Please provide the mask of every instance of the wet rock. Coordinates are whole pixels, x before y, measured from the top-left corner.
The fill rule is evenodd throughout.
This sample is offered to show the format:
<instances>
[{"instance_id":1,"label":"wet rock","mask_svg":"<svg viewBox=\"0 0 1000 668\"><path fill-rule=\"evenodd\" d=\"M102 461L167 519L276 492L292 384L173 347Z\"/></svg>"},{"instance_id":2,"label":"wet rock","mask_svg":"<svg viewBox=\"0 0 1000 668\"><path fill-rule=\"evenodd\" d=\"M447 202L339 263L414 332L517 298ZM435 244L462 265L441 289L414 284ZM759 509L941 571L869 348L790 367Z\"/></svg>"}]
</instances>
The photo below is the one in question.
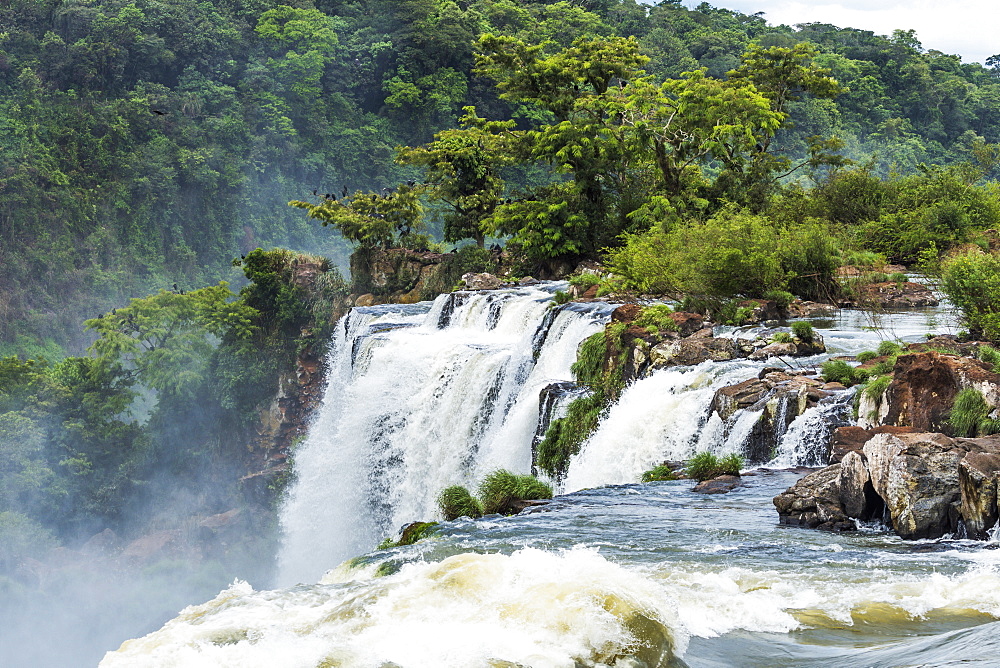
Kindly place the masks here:
<instances>
[{"instance_id":1,"label":"wet rock","mask_svg":"<svg viewBox=\"0 0 1000 668\"><path fill-rule=\"evenodd\" d=\"M540 283L541 281L530 276L527 276L520 279L517 284L520 286L530 286L535 285Z\"/></svg>"},{"instance_id":2,"label":"wet rock","mask_svg":"<svg viewBox=\"0 0 1000 668\"><path fill-rule=\"evenodd\" d=\"M492 274L486 273L469 273L463 274L462 279L467 290L492 290L500 288L504 286L504 282L500 279Z\"/></svg>"},{"instance_id":3,"label":"wet rock","mask_svg":"<svg viewBox=\"0 0 1000 668\"><path fill-rule=\"evenodd\" d=\"M376 302L375 296L371 293L367 293L357 297L354 303L355 306L362 307L371 306L375 304Z\"/></svg>"},{"instance_id":4,"label":"wet rock","mask_svg":"<svg viewBox=\"0 0 1000 668\"><path fill-rule=\"evenodd\" d=\"M961 513L969 538L983 540L989 538L989 532L998 522L998 478L1000 478L1000 448L994 439L976 439L981 442L986 441L979 446L990 451L982 452L969 452L958 465L958 476L961 498Z\"/></svg>"},{"instance_id":5,"label":"wet rock","mask_svg":"<svg viewBox=\"0 0 1000 668\"><path fill-rule=\"evenodd\" d=\"M748 356L750 360L765 360L774 357L792 357L797 355L798 350L796 344L791 341L786 343L771 343L763 347L756 350Z\"/></svg>"},{"instance_id":6,"label":"wet rock","mask_svg":"<svg viewBox=\"0 0 1000 668\"><path fill-rule=\"evenodd\" d=\"M650 365L647 373L657 369L678 366L696 365L709 360L718 361L727 361L741 357L738 344L735 340L726 338L687 338L662 342L652 347L649 354Z\"/></svg>"},{"instance_id":7,"label":"wet rock","mask_svg":"<svg viewBox=\"0 0 1000 668\"><path fill-rule=\"evenodd\" d=\"M640 316L643 307L636 303L626 303L616 308L612 313L610 319L613 323L617 322L630 323L634 321Z\"/></svg>"},{"instance_id":8,"label":"wet rock","mask_svg":"<svg viewBox=\"0 0 1000 668\"><path fill-rule=\"evenodd\" d=\"M906 539L937 538L957 530L960 516L959 507L961 496L958 480L958 465L966 453L952 439L940 433L913 433L909 434L877 434L863 446L862 452L866 458L873 488L885 503L894 529L898 535Z\"/></svg>"},{"instance_id":9,"label":"wet rock","mask_svg":"<svg viewBox=\"0 0 1000 668\"><path fill-rule=\"evenodd\" d=\"M779 514L779 524L835 531L854 530L857 526L844 512L840 499L841 464L835 464L806 475L798 481L789 489L773 498L773 502Z\"/></svg>"},{"instance_id":10,"label":"wet rock","mask_svg":"<svg viewBox=\"0 0 1000 668\"><path fill-rule=\"evenodd\" d=\"M920 431L911 427L880 426L867 429L857 426L843 426L834 430L832 435L829 461L833 463L841 461L848 452L856 451L860 452L867 441L877 434L886 433L894 434L901 433L914 433Z\"/></svg>"},{"instance_id":11,"label":"wet rock","mask_svg":"<svg viewBox=\"0 0 1000 668\"><path fill-rule=\"evenodd\" d=\"M840 476L840 501L845 513L850 517L862 519L871 519L876 516L876 498L880 498L874 490L864 455L857 451L851 451L845 455L841 463Z\"/></svg>"},{"instance_id":12,"label":"wet rock","mask_svg":"<svg viewBox=\"0 0 1000 668\"><path fill-rule=\"evenodd\" d=\"M774 387L774 383L764 379L750 379L739 383L721 388L715 392L712 403L711 408L724 422L732 417L737 411L751 408L766 396L770 394Z\"/></svg>"},{"instance_id":13,"label":"wet rock","mask_svg":"<svg viewBox=\"0 0 1000 668\"><path fill-rule=\"evenodd\" d=\"M741 478L737 475L729 475L728 474L718 476L714 478L700 482L693 488L692 492L707 494L718 494L729 493L741 485Z\"/></svg>"},{"instance_id":14,"label":"wet rock","mask_svg":"<svg viewBox=\"0 0 1000 668\"><path fill-rule=\"evenodd\" d=\"M145 565L168 558L177 557L183 550L182 532L178 530L166 530L145 535L130 542L121 553L122 558L134 565Z\"/></svg>"},{"instance_id":15,"label":"wet rock","mask_svg":"<svg viewBox=\"0 0 1000 668\"><path fill-rule=\"evenodd\" d=\"M677 327L677 333L683 337L687 337L699 332L703 331L705 320L703 316L699 314L686 312L676 312L670 314L669 318L674 322Z\"/></svg>"},{"instance_id":16,"label":"wet rock","mask_svg":"<svg viewBox=\"0 0 1000 668\"><path fill-rule=\"evenodd\" d=\"M747 308L751 309L750 313L744 320L744 324L757 324L768 321L778 320L782 317L782 313L776 302L772 300L756 299L740 301L738 306L742 308Z\"/></svg>"}]
</instances>

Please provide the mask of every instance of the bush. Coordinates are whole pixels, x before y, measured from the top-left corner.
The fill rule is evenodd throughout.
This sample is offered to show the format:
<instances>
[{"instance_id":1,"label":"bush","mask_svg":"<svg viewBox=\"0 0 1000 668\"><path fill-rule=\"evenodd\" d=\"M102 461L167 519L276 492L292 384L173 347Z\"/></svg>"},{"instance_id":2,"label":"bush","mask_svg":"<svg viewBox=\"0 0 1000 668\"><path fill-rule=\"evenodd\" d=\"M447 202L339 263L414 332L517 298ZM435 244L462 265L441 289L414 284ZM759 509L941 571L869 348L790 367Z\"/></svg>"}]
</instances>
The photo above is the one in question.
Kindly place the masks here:
<instances>
[{"instance_id":1,"label":"bush","mask_svg":"<svg viewBox=\"0 0 1000 668\"><path fill-rule=\"evenodd\" d=\"M1000 259L995 255L983 253L977 249L970 249L963 253L950 257L942 262L942 289L961 314L971 337L996 343L1000 342Z\"/></svg>"},{"instance_id":2,"label":"bush","mask_svg":"<svg viewBox=\"0 0 1000 668\"><path fill-rule=\"evenodd\" d=\"M888 276L888 281L898 283L896 284L906 283L908 280L907 276L903 273L894 273Z\"/></svg>"},{"instance_id":3,"label":"bush","mask_svg":"<svg viewBox=\"0 0 1000 668\"><path fill-rule=\"evenodd\" d=\"M657 481L669 481L679 479L677 471L673 468L666 464L661 464L643 473L641 477L641 482L645 483Z\"/></svg>"},{"instance_id":4,"label":"bush","mask_svg":"<svg viewBox=\"0 0 1000 668\"><path fill-rule=\"evenodd\" d=\"M596 393L589 396L579 398L570 403L566 417L552 421L543 439L536 448L536 462L539 469L554 478L559 479L565 474L570 458L578 453L582 444L598 426L600 416L606 404L602 394Z\"/></svg>"},{"instance_id":5,"label":"bush","mask_svg":"<svg viewBox=\"0 0 1000 668\"><path fill-rule=\"evenodd\" d=\"M511 505L514 501L552 498L552 490L550 486L529 475L520 476L503 469L499 469L488 474L481 483L478 490L479 501L484 514L509 514L513 512Z\"/></svg>"},{"instance_id":6,"label":"bush","mask_svg":"<svg viewBox=\"0 0 1000 668\"><path fill-rule=\"evenodd\" d=\"M886 375L872 377L866 381L862 391L865 397L876 400L883 395L891 382L892 378Z\"/></svg>"},{"instance_id":7,"label":"bush","mask_svg":"<svg viewBox=\"0 0 1000 668\"><path fill-rule=\"evenodd\" d=\"M685 470L688 476L699 481L707 480L722 475L738 475L744 463L744 459L739 455L734 453L724 456L721 460L709 452L699 452L688 463Z\"/></svg>"},{"instance_id":8,"label":"bush","mask_svg":"<svg viewBox=\"0 0 1000 668\"><path fill-rule=\"evenodd\" d=\"M437 502L440 511L446 521L451 521L463 516L473 518L477 518L483 516L483 511L479 503L464 486L455 485L446 488L438 495Z\"/></svg>"},{"instance_id":9,"label":"bush","mask_svg":"<svg viewBox=\"0 0 1000 668\"><path fill-rule=\"evenodd\" d=\"M825 382L837 382L846 386L850 386L863 381L868 377L868 374L863 370L854 367L842 360L829 360L821 365L821 376Z\"/></svg>"},{"instance_id":10,"label":"bush","mask_svg":"<svg viewBox=\"0 0 1000 668\"><path fill-rule=\"evenodd\" d=\"M793 336L788 332L777 332L772 336L771 341L773 343L789 343L793 342Z\"/></svg>"},{"instance_id":11,"label":"bush","mask_svg":"<svg viewBox=\"0 0 1000 668\"><path fill-rule=\"evenodd\" d=\"M569 278L569 282L572 286L586 289L594 285L601 285L601 277L596 274L588 272L583 272L585 273L575 274Z\"/></svg>"},{"instance_id":12,"label":"bush","mask_svg":"<svg viewBox=\"0 0 1000 668\"><path fill-rule=\"evenodd\" d=\"M1000 421L989 417L991 409L980 392L972 387L961 390L957 395L947 421L954 431L954 435L961 437L972 437L997 433L1000 429Z\"/></svg>"},{"instance_id":13,"label":"bush","mask_svg":"<svg viewBox=\"0 0 1000 668\"><path fill-rule=\"evenodd\" d=\"M897 362L898 357L896 355L892 355L872 366L869 372L874 375L883 375L892 373Z\"/></svg>"},{"instance_id":14,"label":"bush","mask_svg":"<svg viewBox=\"0 0 1000 668\"><path fill-rule=\"evenodd\" d=\"M856 360L861 363L864 363L876 358L879 355L874 351L864 351L856 355Z\"/></svg>"},{"instance_id":15,"label":"bush","mask_svg":"<svg viewBox=\"0 0 1000 668\"><path fill-rule=\"evenodd\" d=\"M656 304L644 308L633 324L641 328L647 329L651 327L658 331L675 331L679 328L676 323L670 316L674 311L668 305L662 304Z\"/></svg>"},{"instance_id":16,"label":"bush","mask_svg":"<svg viewBox=\"0 0 1000 668\"><path fill-rule=\"evenodd\" d=\"M813 340L815 332L811 324L805 321L796 321L791 324L791 329L794 336L800 340L806 342L810 342Z\"/></svg>"},{"instance_id":17,"label":"bush","mask_svg":"<svg viewBox=\"0 0 1000 668\"><path fill-rule=\"evenodd\" d=\"M980 360L988 364L992 367L993 372L997 373L1000 368L1000 351L999 351L991 346L985 344L980 346L979 346L976 352L976 357Z\"/></svg>"},{"instance_id":18,"label":"bush","mask_svg":"<svg viewBox=\"0 0 1000 668\"><path fill-rule=\"evenodd\" d=\"M794 295L790 292L782 290L770 290L764 294L763 298L765 299L774 301L779 309L783 311L786 310L794 299Z\"/></svg>"},{"instance_id":19,"label":"bush","mask_svg":"<svg viewBox=\"0 0 1000 668\"><path fill-rule=\"evenodd\" d=\"M553 298L553 302L557 305L567 304L572 298L570 294L564 291L556 291Z\"/></svg>"},{"instance_id":20,"label":"bush","mask_svg":"<svg viewBox=\"0 0 1000 668\"><path fill-rule=\"evenodd\" d=\"M877 349L877 356L887 356L898 355L902 350L902 346L896 342L886 340L880 343Z\"/></svg>"}]
</instances>

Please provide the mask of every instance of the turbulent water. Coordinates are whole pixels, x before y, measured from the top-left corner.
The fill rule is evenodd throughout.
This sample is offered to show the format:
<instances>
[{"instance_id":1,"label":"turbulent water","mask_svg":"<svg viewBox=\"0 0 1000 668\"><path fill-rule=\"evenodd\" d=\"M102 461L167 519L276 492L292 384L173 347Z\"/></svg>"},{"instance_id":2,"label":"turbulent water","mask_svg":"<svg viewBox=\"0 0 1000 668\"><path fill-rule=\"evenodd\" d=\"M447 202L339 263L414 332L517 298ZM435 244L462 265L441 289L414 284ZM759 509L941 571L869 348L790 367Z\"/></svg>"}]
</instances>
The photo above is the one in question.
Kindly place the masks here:
<instances>
[{"instance_id":1,"label":"turbulent water","mask_svg":"<svg viewBox=\"0 0 1000 668\"><path fill-rule=\"evenodd\" d=\"M739 452L757 415L746 410L724 423L708 411L716 388L755 376L764 365L743 361L661 371L630 386L571 464L562 491L552 503L514 517L442 523L437 534L412 546L372 551L375 544L407 521L433 518L436 491L452 483L471 485L486 472L501 466L527 473L539 419L539 392L550 384L568 380L578 342L601 327L610 312L602 305L550 306L553 287L443 296L432 304L355 309L341 324L330 362L330 388L312 434L296 454L297 480L282 510L285 544L279 559L285 588L260 592L239 581L208 603L187 608L161 629L106 656L102 666L492 666L802 666L995 665L1000 643L1000 558L996 543L945 540L906 543L876 525L848 535L780 527L770 499L800 475L773 467L818 464L830 416L843 414L849 395L822 403L794 420L782 436L770 468L748 473L741 488L725 496L694 495L689 481L637 484L640 473L663 459L680 459L703 450ZM916 339L951 326L940 311L894 316L889 336L848 312L839 320L815 321L833 355L875 348L880 338ZM561 402L541 402L555 412Z\"/></svg>"}]
</instances>

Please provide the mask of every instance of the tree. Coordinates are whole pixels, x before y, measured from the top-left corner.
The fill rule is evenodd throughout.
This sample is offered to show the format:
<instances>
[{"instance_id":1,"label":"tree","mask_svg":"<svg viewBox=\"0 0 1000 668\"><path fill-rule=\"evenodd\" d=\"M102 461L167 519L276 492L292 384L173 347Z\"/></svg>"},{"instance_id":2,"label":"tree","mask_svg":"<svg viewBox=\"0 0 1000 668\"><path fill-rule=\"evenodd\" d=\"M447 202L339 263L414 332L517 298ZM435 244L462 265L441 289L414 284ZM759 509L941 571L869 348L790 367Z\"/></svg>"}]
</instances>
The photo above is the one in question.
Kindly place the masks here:
<instances>
[{"instance_id":1,"label":"tree","mask_svg":"<svg viewBox=\"0 0 1000 668\"><path fill-rule=\"evenodd\" d=\"M409 246L426 244L428 239L419 233L424 229L423 210L419 198L422 188L403 184L394 190L387 188L380 193L358 192L338 200L335 194L329 194L318 204L295 200L288 202L290 206L306 210L309 217L320 220L323 226L333 226L348 240L364 248L389 247L394 244Z\"/></svg>"},{"instance_id":2,"label":"tree","mask_svg":"<svg viewBox=\"0 0 1000 668\"><path fill-rule=\"evenodd\" d=\"M444 241L455 242L472 237L480 248L484 245L483 221L493 212L504 194L505 183L499 174L501 168L514 162L513 148L522 133L513 132L514 121L487 121L477 115L474 107L465 107L465 114L460 120L461 128L442 131L434 136L434 141L423 146L400 148L396 161L404 164L419 166L425 169L424 185L430 200L443 203L449 209L444 215Z\"/></svg>"}]
</instances>

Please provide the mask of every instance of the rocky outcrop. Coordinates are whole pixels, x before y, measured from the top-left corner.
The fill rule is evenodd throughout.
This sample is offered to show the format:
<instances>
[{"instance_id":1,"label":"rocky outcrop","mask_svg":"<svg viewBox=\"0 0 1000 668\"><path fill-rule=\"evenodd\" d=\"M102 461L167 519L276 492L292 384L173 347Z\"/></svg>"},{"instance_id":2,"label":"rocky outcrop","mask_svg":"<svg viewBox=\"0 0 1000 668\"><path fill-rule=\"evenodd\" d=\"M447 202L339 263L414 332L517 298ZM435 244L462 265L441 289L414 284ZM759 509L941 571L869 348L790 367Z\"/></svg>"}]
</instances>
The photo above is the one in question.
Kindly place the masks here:
<instances>
[{"instance_id":1,"label":"rocky outcrop","mask_svg":"<svg viewBox=\"0 0 1000 668\"><path fill-rule=\"evenodd\" d=\"M1000 437L973 439L955 439L940 433L920 432L882 433L872 435L860 449L847 452L840 462L807 476L773 500L782 523L819 527L821 518L836 518L840 515L866 520L884 518L898 535L907 539L936 538L949 534L983 539L998 522L997 492L1000 475Z\"/></svg>"},{"instance_id":2,"label":"rocky outcrop","mask_svg":"<svg viewBox=\"0 0 1000 668\"><path fill-rule=\"evenodd\" d=\"M930 289L923 285L911 282L880 282L854 285L854 304L863 308L871 308L894 309L933 306L937 306L939 302Z\"/></svg>"},{"instance_id":3,"label":"rocky outcrop","mask_svg":"<svg viewBox=\"0 0 1000 668\"><path fill-rule=\"evenodd\" d=\"M814 302L795 299L788 306L787 313L789 318L825 318L834 316L838 312L838 307L832 304Z\"/></svg>"},{"instance_id":4,"label":"rocky outcrop","mask_svg":"<svg viewBox=\"0 0 1000 668\"><path fill-rule=\"evenodd\" d=\"M869 428L881 425L905 426L924 431L951 433L947 420L957 394L963 388L974 388L981 392L990 406L1000 405L1000 374L996 374L984 363L971 358L929 351L899 356L892 373L893 378L882 395L873 397L865 393L859 403L859 426Z\"/></svg>"},{"instance_id":5,"label":"rocky outcrop","mask_svg":"<svg viewBox=\"0 0 1000 668\"><path fill-rule=\"evenodd\" d=\"M350 264L354 292L357 296L355 305L369 305L385 303L414 303L452 289L447 277L449 254L416 251L403 248L391 249L359 249L351 255Z\"/></svg>"},{"instance_id":6,"label":"rocky outcrop","mask_svg":"<svg viewBox=\"0 0 1000 668\"><path fill-rule=\"evenodd\" d=\"M490 273L465 273L462 277L466 290L494 290L505 286L502 280Z\"/></svg>"},{"instance_id":7,"label":"rocky outcrop","mask_svg":"<svg viewBox=\"0 0 1000 668\"><path fill-rule=\"evenodd\" d=\"M785 492L773 498L773 502L778 511L780 524L834 531L855 530L857 526L844 511L841 499L841 464L836 464L804 476Z\"/></svg>"},{"instance_id":8,"label":"rocky outcrop","mask_svg":"<svg viewBox=\"0 0 1000 668\"><path fill-rule=\"evenodd\" d=\"M723 474L710 479L699 482L692 491L696 493L711 494L718 494L729 493L741 485L741 477L738 475Z\"/></svg>"}]
</instances>

